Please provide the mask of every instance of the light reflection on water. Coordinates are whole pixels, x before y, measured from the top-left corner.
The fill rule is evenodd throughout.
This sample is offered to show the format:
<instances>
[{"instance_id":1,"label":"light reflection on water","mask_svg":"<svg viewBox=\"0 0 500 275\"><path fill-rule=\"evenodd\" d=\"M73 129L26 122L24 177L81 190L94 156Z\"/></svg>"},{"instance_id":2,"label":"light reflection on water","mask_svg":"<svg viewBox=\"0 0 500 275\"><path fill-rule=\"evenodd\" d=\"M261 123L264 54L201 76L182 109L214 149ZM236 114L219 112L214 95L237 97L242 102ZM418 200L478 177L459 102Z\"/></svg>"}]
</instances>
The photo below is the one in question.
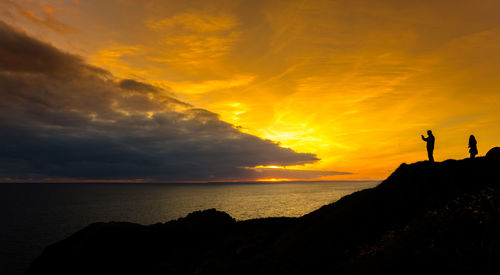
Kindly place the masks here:
<instances>
[{"instance_id":1,"label":"light reflection on water","mask_svg":"<svg viewBox=\"0 0 500 275\"><path fill-rule=\"evenodd\" d=\"M350 193L375 186L379 182L309 182L307 183L251 183L194 184L0 184L0 245L0 274L19 274L47 245L62 239L92 222L126 221L144 224L163 222L185 216L189 213L198 210L213 208L226 212L238 220L266 217L277 217L281 216L296 217L306 214L326 204L333 202Z\"/></svg>"}]
</instances>

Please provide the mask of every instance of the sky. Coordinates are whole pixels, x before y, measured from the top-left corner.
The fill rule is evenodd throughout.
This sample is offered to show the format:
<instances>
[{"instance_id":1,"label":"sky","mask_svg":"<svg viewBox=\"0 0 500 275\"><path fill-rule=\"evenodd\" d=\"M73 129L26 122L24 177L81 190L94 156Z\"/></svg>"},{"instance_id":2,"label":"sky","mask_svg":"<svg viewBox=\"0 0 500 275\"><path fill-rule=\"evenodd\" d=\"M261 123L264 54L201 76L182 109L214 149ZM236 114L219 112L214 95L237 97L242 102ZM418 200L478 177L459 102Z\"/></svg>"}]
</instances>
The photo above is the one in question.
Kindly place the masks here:
<instances>
[{"instance_id":1,"label":"sky","mask_svg":"<svg viewBox=\"0 0 500 275\"><path fill-rule=\"evenodd\" d=\"M500 142L500 16L500 1L402 1L398 0L366 1L246 1L74 0L70 1L0 0L0 124L1 130L0 177L3 181L28 180L87 180L210 181L274 179L321 180L373 180L385 178L401 164L425 160L427 155L421 136L430 128L436 137L435 160L468 158L468 137L475 134L480 156Z\"/></svg>"}]
</instances>

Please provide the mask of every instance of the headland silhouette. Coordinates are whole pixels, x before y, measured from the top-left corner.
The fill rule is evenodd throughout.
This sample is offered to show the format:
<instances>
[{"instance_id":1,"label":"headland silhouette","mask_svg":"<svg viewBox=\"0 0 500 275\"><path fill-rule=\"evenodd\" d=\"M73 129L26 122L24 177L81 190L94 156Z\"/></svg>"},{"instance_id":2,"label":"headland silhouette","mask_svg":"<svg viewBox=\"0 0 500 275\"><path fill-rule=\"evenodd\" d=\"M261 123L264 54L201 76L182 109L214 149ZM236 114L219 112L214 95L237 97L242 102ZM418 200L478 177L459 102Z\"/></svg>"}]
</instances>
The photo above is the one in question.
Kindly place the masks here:
<instances>
[{"instance_id":1,"label":"headland silhouette","mask_svg":"<svg viewBox=\"0 0 500 275\"><path fill-rule=\"evenodd\" d=\"M48 247L39 258L35 260L26 274L261 274L418 274L432 272L447 274L500 274L500 240L500 179L498 173L500 166L500 147L489 150L485 157L480 157L431 163L427 161L410 164L403 164L378 186L354 193L299 218L273 218L236 221L227 214L214 210L197 211L177 220L147 226L121 222L100 223L92 224L64 240Z\"/></svg>"}]
</instances>

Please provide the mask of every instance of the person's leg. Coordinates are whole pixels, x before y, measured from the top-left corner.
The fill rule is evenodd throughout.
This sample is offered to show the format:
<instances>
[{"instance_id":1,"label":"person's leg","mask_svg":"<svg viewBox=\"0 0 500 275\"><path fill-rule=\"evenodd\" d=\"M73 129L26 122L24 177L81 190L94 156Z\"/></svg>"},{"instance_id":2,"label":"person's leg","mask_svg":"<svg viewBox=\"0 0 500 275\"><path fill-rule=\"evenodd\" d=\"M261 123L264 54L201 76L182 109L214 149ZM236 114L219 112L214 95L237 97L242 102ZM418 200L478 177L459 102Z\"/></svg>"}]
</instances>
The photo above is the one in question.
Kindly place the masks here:
<instances>
[{"instance_id":1,"label":"person's leg","mask_svg":"<svg viewBox=\"0 0 500 275\"><path fill-rule=\"evenodd\" d=\"M428 152L428 157L430 162L434 162L433 154L433 150L431 149L429 149Z\"/></svg>"}]
</instances>

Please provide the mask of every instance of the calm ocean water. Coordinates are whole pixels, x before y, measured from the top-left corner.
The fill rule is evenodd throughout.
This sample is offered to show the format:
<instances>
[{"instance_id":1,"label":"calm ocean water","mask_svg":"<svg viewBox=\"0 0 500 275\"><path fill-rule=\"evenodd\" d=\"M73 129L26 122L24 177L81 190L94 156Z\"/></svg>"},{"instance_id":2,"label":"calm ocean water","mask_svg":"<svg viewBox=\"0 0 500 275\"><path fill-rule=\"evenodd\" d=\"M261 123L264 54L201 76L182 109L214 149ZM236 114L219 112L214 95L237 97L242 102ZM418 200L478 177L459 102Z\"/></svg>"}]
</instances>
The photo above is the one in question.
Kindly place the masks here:
<instances>
[{"instance_id":1,"label":"calm ocean water","mask_svg":"<svg viewBox=\"0 0 500 275\"><path fill-rule=\"evenodd\" d=\"M375 186L379 182L309 182L307 183L246 183L202 184L0 184L0 274L21 274L33 259L40 254L45 246L65 238L90 223L113 221L126 221L144 224L163 222L185 216L192 211L214 208L229 213L232 217L241 220L264 217L277 217L282 216L297 217L303 215L353 192Z\"/></svg>"}]
</instances>

